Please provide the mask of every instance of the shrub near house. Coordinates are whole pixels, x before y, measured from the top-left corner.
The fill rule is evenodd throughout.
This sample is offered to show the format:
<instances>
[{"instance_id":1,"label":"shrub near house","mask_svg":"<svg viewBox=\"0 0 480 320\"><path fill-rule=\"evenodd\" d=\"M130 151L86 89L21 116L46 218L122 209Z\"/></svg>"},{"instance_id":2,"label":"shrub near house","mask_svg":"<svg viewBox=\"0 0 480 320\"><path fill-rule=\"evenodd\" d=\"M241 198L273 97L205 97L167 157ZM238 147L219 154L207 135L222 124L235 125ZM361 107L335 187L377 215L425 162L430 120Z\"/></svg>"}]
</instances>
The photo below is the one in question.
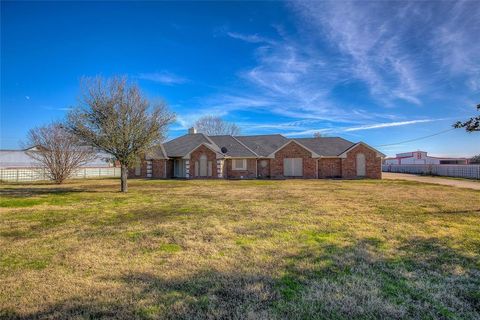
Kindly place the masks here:
<instances>
[{"instance_id":1,"label":"shrub near house","mask_svg":"<svg viewBox=\"0 0 480 320\"><path fill-rule=\"evenodd\" d=\"M280 179L287 178L343 178L347 179L362 178L380 179L383 154L362 142L354 143L338 137L323 137L290 139L278 134L274 135L235 136L228 135L208 136L202 133L196 133L195 129L191 128L189 133L158 146L149 153L145 154L129 172L129 177L158 178L230 178L243 179L266 178Z\"/></svg>"}]
</instances>

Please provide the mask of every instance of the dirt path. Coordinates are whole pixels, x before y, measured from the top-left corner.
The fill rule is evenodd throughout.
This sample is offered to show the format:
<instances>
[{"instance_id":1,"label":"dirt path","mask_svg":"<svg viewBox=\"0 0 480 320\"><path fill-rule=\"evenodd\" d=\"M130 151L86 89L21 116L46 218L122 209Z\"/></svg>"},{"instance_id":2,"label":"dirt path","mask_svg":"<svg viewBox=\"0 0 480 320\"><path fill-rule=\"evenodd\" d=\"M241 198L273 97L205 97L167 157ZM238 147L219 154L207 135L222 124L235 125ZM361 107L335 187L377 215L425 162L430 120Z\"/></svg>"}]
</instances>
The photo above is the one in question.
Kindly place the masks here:
<instances>
[{"instance_id":1,"label":"dirt path","mask_svg":"<svg viewBox=\"0 0 480 320\"><path fill-rule=\"evenodd\" d=\"M469 188L473 189L480 190L480 182L475 181L461 180L450 179L438 177L422 176L411 174L398 173L382 172L382 179L398 179L430 183L445 185L458 187L463 188Z\"/></svg>"}]
</instances>

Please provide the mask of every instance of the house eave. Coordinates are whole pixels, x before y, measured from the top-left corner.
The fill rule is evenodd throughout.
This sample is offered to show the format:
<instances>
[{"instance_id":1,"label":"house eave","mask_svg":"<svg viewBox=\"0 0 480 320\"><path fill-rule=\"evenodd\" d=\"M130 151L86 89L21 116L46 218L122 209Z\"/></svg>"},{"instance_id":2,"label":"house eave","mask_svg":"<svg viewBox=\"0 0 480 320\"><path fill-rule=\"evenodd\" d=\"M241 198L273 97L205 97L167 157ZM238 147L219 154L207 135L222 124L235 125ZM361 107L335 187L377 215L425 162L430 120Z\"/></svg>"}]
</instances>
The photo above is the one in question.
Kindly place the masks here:
<instances>
[{"instance_id":1,"label":"house eave","mask_svg":"<svg viewBox=\"0 0 480 320\"><path fill-rule=\"evenodd\" d=\"M362 145L367 148L375 152L378 157L383 158L387 156L374 148L363 142L359 142L357 143L356 143L337 156L340 158L347 158L347 156L348 152L349 152L355 148L360 145Z\"/></svg>"}]
</instances>

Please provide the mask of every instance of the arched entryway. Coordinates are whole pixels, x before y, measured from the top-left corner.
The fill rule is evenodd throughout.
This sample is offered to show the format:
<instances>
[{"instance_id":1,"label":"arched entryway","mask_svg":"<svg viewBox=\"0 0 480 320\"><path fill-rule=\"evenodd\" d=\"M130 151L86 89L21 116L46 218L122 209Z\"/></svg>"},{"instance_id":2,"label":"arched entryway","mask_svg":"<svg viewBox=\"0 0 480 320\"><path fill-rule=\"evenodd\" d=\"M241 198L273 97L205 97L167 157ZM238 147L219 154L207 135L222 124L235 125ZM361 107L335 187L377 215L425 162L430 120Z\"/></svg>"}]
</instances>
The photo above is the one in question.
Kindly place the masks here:
<instances>
[{"instance_id":1,"label":"arched entryway","mask_svg":"<svg viewBox=\"0 0 480 320\"><path fill-rule=\"evenodd\" d=\"M203 154L202 154L195 163L195 177L211 177L212 175L212 168L211 170L212 165L212 161L208 161L207 155Z\"/></svg>"}]
</instances>

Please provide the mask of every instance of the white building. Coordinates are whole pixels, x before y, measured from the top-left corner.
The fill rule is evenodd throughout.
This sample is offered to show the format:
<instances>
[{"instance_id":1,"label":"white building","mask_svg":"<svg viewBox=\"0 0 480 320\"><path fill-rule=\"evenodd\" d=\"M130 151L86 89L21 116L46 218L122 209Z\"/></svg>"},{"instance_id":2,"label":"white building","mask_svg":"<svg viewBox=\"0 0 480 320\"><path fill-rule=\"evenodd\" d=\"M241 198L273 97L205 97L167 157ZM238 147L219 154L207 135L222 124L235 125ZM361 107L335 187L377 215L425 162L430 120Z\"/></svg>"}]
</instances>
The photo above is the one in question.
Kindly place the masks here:
<instances>
[{"instance_id":1,"label":"white building","mask_svg":"<svg viewBox=\"0 0 480 320\"><path fill-rule=\"evenodd\" d=\"M404 153L396 154L396 157L386 158L384 160L384 165L399 165L424 164L468 164L468 158L458 158L440 157L436 157L428 156L426 151L415 151L413 152L408 152Z\"/></svg>"},{"instance_id":2,"label":"white building","mask_svg":"<svg viewBox=\"0 0 480 320\"><path fill-rule=\"evenodd\" d=\"M36 147L26 149L22 150L0 150L0 168L4 169L11 168L30 168L37 167L38 165L37 161L32 158L27 153L36 151ZM96 158L90 161L82 167L111 167L113 163L107 160L107 155L99 153Z\"/></svg>"}]
</instances>

